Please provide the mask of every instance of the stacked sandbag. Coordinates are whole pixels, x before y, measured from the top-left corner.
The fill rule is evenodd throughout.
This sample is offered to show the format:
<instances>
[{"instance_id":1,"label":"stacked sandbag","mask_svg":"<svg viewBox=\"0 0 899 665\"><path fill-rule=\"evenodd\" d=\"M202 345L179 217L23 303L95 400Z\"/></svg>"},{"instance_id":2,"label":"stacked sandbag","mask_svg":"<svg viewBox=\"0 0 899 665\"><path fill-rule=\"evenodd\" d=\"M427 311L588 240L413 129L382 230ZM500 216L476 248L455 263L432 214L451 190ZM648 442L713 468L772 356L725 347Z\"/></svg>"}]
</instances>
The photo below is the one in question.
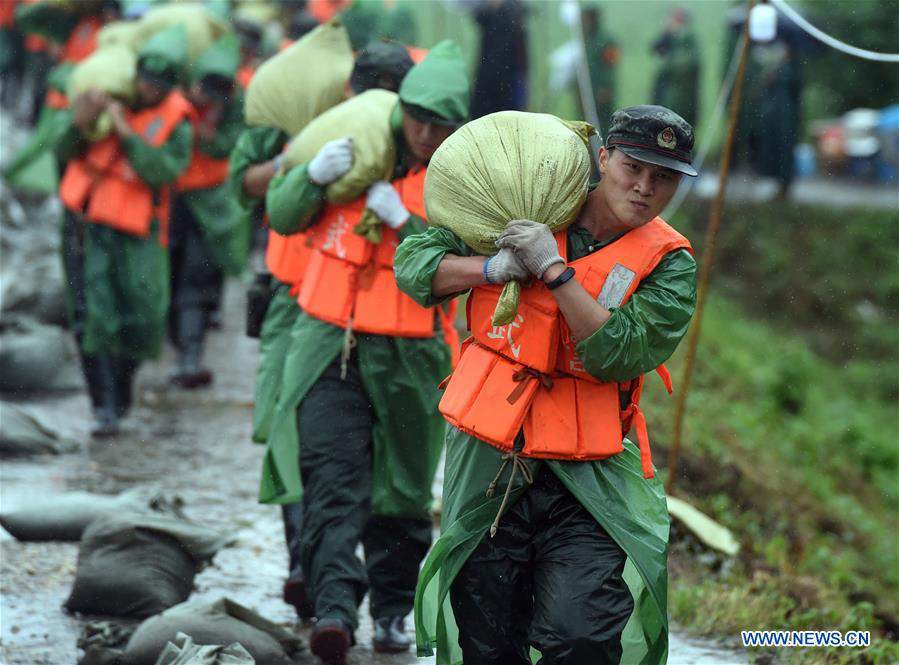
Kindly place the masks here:
<instances>
[{"instance_id":1,"label":"stacked sandbag","mask_svg":"<svg viewBox=\"0 0 899 665\"><path fill-rule=\"evenodd\" d=\"M181 26L185 29L187 36L188 56L191 61L195 60L216 41L230 31L228 24L218 16L209 10L200 2L184 2L153 7L145 13L138 24L138 48L157 33L175 26Z\"/></svg>"},{"instance_id":2,"label":"stacked sandbag","mask_svg":"<svg viewBox=\"0 0 899 665\"><path fill-rule=\"evenodd\" d=\"M289 47L265 62L255 74L246 92L245 105L245 118L248 125L278 128L292 136L298 133L312 120L328 109L340 103L343 98L345 86L353 66L353 55L345 30L338 21L334 20L315 29Z\"/></svg>"},{"instance_id":3,"label":"stacked sandbag","mask_svg":"<svg viewBox=\"0 0 899 665\"><path fill-rule=\"evenodd\" d=\"M0 458L33 456L43 454L57 454L79 450L77 442L65 438L42 423L34 416L21 406L7 402L0 402ZM12 532L4 522L3 526Z\"/></svg>"},{"instance_id":4,"label":"stacked sandbag","mask_svg":"<svg viewBox=\"0 0 899 665\"><path fill-rule=\"evenodd\" d=\"M239 643L248 652L258 665L289 665L293 663L292 657L301 650L301 641L297 636L226 597L213 602L195 601L178 605L144 621L132 635L123 654L122 662L132 665L155 665L168 644L176 641L179 633L187 634L198 644L226 644Z\"/></svg>"},{"instance_id":5,"label":"stacked sandbag","mask_svg":"<svg viewBox=\"0 0 899 665\"><path fill-rule=\"evenodd\" d=\"M0 324L0 392L13 393L59 392L81 390L83 383L76 349L72 337L60 328L42 324L26 318L10 318Z\"/></svg>"},{"instance_id":6,"label":"stacked sandbag","mask_svg":"<svg viewBox=\"0 0 899 665\"><path fill-rule=\"evenodd\" d=\"M284 154L284 162L287 167L311 161L322 147L329 141L349 136L353 142L353 164L349 172L327 186L326 195L329 201L336 203L346 203L358 198L376 181L389 179L394 169L396 160L396 146L391 127L391 116L398 104L398 94L386 90L372 89L350 99L329 110L313 120L291 141Z\"/></svg>"},{"instance_id":7,"label":"stacked sandbag","mask_svg":"<svg viewBox=\"0 0 899 665\"><path fill-rule=\"evenodd\" d=\"M105 517L93 521L82 534L74 585L65 607L72 612L141 618L154 615L187 599L193 588L194 575L230 540L216 531L175 517L142 513L132 513Z\"/></svg>"},{"instance_id":8,"label":"stacked sandbag","mask_svg":"<svg viewBox=\"0 0 899 665\"><path fill-rule=\"evenodd\" d=\"M442 143L430 160L424 187L425 205L429 224L449 229L480 255L493 255L497 250L494 243L511 219L527 219L546 224L555 232L565 229L576 217L586 198L590 168L587 138L596 131L585 122L566 122L552 115L509 111L504 111L482 117L463 126ZM492 320L493 325L506 325L515 318L521 286L512 281L505 287Z\"/></svg>"},{"instance_id":9,"label":"stacked sandbag","mask_svg":"<svg viewBox=\"0 0 899 665\"><path fill-rule=\"evenodd\" d=\"M100 518L117 515L126 512L139 512L146 509L148 505L147 498L138 491L131 491L116 495L101 495L84 492L71 492L29 501L27 505L17 509L0 511L0 525L19 541L27 542L36 541L79 541L88 525Z\"/></svg>"}]
</instances>

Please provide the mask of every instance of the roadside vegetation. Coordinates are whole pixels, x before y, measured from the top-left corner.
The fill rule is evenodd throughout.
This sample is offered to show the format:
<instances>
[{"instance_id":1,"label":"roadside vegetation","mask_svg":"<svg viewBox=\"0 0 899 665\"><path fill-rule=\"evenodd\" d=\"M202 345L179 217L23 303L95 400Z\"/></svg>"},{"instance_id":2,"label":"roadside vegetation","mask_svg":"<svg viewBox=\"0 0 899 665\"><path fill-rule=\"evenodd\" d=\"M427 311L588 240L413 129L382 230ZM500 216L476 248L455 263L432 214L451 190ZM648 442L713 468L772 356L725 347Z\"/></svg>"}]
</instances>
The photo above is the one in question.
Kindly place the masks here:
<instances>
[{"instance_id":1,"label":"roadside vegetation","mask_svg":"<svg viewBox=\"0 0 899 665\"><path fill-rule=\"evenodd\" d=\"M701 552L686 536L673 539L670 608L673 620L700 633L736 639L744 629L826 629L874 631L869 649L781 650L776 662L882 663L899 661L899 411L899 361L899 266L895 259L899 238L898 214L879 211L844 211L777 204L755 205L739 204L727 210L688 408L681 467L676 492L734 531L743 548L734 562ZM657 464L663 467L671 434L674 401L649 379L646 399ZM685 208L674 221L700 248L707 212L703 204ZM669 364L677 388L686 344ZM773 654L756 651L759 662L770 662Z\"/></svg>"}]
</instances>

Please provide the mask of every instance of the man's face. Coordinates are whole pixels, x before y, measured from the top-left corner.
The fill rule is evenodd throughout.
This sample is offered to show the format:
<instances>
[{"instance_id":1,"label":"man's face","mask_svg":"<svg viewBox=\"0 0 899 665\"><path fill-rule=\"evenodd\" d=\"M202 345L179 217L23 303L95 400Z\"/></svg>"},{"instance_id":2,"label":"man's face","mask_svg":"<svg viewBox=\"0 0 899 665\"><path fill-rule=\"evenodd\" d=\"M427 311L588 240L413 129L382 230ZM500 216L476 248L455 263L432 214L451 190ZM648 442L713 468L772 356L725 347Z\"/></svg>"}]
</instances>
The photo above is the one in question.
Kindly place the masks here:
<instances>
[{"instance_id":1,"label":"man's face","mask_svg":"<svg viewBox=\"0 0 899 665\"><path fill-rule=\"evenodd\" d=\"M168 93L169 89L149 80L139 76L136 84L138 102L140 106L145 107L155 106L162 102Z\"/></svg>"},{"instance_id":2,"label":"man's face","mask_svg":"<svg viewBox=\"0 0 899 665\"><path fill-rule=\"evenodd\" d=\"M600 158L600 171L602 175L600 186L609 209L619 222L630 228L636 228L650 221L661 213L673 196L683 175L670 169L640 161L627 155L619 149L610 151L601 147Z\"/></svg>"},{"instance_id":3,"label":"man's face","mask_svg":"<svg viewBox=\"0 0 899 665\"><path fill-rule=\"evenodd\" d=\"M414 156L420 161L426 164L443 141L453 133L454 127L418 121L404 111L403 116L403 131L406 142Z\"/></svg>"}]
</instances>

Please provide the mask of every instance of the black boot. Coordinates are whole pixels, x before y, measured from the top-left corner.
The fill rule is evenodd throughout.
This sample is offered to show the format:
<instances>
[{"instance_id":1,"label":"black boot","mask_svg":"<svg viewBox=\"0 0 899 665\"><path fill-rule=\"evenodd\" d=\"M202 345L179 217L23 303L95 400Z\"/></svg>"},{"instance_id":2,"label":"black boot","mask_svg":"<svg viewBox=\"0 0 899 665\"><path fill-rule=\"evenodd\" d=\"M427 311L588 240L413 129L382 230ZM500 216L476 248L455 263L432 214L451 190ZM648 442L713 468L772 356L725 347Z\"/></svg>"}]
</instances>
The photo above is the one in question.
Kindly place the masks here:
<instances>
[{"instance_id":1,"label":"black boot","mask_svg":"<svg viewBox=\"0 0 899 665\"><path fill-rule=\"evenodd\" d=\"M130 358L121 356L116 358L113 363L115 376L116 394L116 413L119 418L123 418L130 410L133 400L133 390L134 376L137 370L139 364L137 360Z\"/></svg>"},{"instance_id":2,"label":"black boot","mask_svg":"<svg viewBox=\"0 0 899 665\"><path fill-rule=\"evenodd\" d=\"M96 427L91 431L94 438L105 438L114 436L118 434L118 421L115 373L112 358L106 354L94 356L96 361L94 378L95 384L91 392L96 390L98 398L98 404L95 408Z\"/></svg>"},{"instance_id":3,"label":"black boot","mask_svg":"<svg viewBox=\"0 0 899 665\"><path fill-rule=\"evenodd\" d=\"M201 364L206 331L206 312L200 307L184 307L178 313L177 331L178 347L178 368L171 380L174 384L187 389L193 389L208 385L213 381L213 374Z\"/></svg>"},{"instance_id":4,"label":"black boot","mask_svg":"<svg viewBox=\"0 0 899 665\"><path fill-rule=\"evenodd\" d=\"M301 552L300 537L302 532L303 518L303 511L302 504L300 502L281 505L285 536L288 553L288 577L283 586L282 597L285 603L293 606L299 618L306 620L313 618L315 613L314 603L310 595L301 563Z\"/></svg>"},{"instance_id":5,"label":"black boot","mask_svg":"<svg viewBox=\"0 0 899 665\"><path fill-rule=\"evenodd\" d=\"M310 650L326 665L347 665L346 655L352 643L352 633L344 621L334 618L325 618L318 621L310 636Z\"/></svg>"},{"instance_id":6,"label":"black boot","mask_svg":"<svg viewBox=\"0 0 899 665\"><path fill-rule=\"evenodd\" d=\"M95 411L102 405L102 377L98 374L99 361L97 356L92 355L81 352L79 348L82 371L84 376L85 382L93 411Z\"/></svg>"},{"instance_id":7,"label":"black boot","mask_svg":"<svg viewBox=\"0 0 899 665\"><path fill-rule=\"evenodd\" d=\"M408 651L411 644L411 640L405 633L404 622L403 617L397 616L379 618L374 620L374 629L373 646L375 651L379 653L402 653Z\"/></svg>"}]
</instances>

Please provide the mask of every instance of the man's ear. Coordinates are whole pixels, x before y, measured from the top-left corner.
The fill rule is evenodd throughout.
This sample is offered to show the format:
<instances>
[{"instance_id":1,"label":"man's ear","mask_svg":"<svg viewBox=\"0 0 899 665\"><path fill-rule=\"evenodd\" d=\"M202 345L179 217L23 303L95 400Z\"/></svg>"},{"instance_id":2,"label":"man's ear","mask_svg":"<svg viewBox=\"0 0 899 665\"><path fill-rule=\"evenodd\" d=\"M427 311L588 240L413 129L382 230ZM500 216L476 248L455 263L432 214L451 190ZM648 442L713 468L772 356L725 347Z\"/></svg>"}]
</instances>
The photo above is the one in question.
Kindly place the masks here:
<instances>
[{"instance_id":1,"label":"man's ear","mask_svg":"<svg viewBox=\"0 0 899 665\"><path fill-rule=\"evenodd\" d=\"M600 147L599 152L599 161L598 159L600 175L604 175L606 171L608 160L610 156L610 152L604 147Z\"/></svg>"}]
</instances>

